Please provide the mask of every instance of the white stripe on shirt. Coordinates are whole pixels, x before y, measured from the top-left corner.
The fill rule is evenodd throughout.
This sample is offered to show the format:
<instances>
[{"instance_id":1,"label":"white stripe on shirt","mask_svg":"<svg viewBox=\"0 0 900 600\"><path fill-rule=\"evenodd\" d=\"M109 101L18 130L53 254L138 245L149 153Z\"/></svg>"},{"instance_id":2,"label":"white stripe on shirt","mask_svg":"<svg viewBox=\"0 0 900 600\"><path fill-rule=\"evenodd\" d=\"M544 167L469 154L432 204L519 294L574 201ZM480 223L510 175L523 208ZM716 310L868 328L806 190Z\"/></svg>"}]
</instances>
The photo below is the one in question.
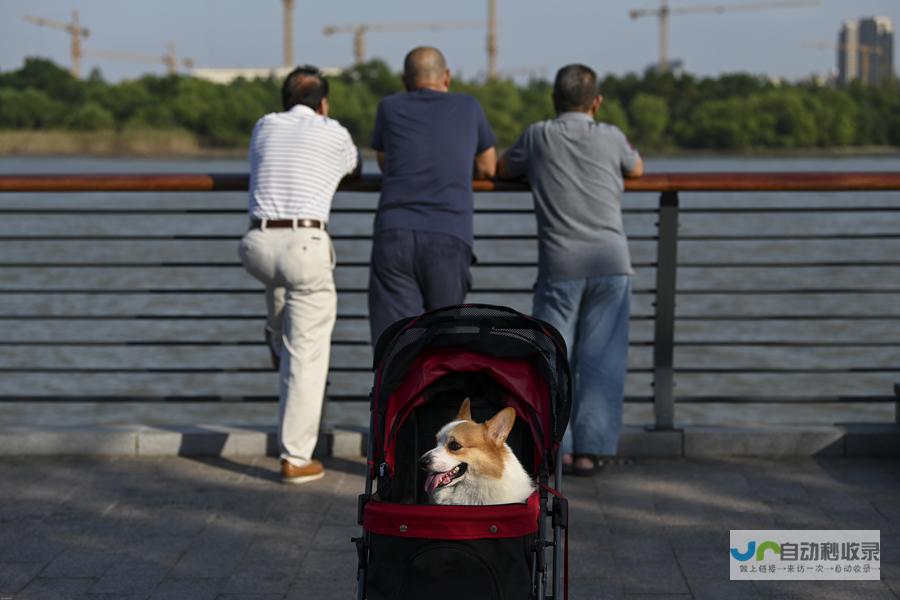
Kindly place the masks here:
<instances>
[{"instance_id":1,"label":"white stripe on shirt","mask_svg":"<svg viewBox=\"0 0 900 600\"><path fill-rule=\"evenodd\" d=\"M250 165L249 215L258 219L286 219L303 218L327 221L336 187L342 178L357 169L358 153L348 131L337 121L318 115L309 107L298 105L288 111L268 114L257 121L250 143L249 157Z\"/></svg>"}]
</instances>

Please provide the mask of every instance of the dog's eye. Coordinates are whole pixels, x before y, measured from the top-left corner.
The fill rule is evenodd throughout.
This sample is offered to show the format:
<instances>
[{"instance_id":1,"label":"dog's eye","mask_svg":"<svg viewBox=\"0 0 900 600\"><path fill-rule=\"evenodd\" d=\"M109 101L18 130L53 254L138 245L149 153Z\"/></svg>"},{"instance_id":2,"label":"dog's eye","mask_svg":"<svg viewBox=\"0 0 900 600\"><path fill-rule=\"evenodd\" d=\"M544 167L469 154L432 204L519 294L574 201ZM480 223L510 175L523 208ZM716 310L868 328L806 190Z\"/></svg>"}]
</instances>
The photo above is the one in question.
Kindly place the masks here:
<instances>
[{"instance_id":1,"label":"dog's eye","mask_svg":"<svg viewBox=\"0 0 900 600\"><path fill-rule=\"evenodd\" d=\"M454 440L455 441L451 441L448 445L448 449L452 451L458 451L462 449L462 445L456 441Z\"/></svg>"}]
</instances>

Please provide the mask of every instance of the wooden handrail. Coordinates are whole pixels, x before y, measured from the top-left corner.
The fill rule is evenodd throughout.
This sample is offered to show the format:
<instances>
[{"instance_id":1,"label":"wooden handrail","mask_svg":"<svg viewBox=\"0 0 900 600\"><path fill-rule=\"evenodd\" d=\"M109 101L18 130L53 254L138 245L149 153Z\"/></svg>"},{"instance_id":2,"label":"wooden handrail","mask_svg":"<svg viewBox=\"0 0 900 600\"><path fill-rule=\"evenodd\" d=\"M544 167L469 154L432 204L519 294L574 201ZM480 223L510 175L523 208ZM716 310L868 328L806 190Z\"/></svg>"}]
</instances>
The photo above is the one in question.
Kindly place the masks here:
<instances>
[{"instance_id":1,"label":"wooden handrail","mask_svg":"<svg viewBox=\"0 0 900 600\"><path fill-rule=\"evenodd\" d=\"M738 191L880 191L900 190L900 171L894 172L774 172L710 173L652 173L638 179L626 180L624 189L635 192L704 191L733 192ZM191 173L187 174L52 174L0 175L0 192L133 192L244 191L248 190L249 176L245 173ZM355 180L344 180L339 187L340 191L361 192L376 192L380 190L381 176L367 175ZM526 182L489 181L473 181L473 190L480 192L503 191L529 191Z\"/></svg>"}]
</instances>

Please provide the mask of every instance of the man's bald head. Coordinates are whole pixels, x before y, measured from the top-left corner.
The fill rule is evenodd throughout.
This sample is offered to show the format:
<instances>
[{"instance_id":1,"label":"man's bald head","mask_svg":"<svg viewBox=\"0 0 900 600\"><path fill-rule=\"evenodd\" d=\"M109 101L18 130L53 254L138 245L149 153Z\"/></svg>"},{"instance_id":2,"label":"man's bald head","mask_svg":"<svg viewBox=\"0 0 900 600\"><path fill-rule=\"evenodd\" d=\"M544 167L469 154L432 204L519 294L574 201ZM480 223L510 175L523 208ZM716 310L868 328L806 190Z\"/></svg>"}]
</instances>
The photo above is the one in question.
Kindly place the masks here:
<instances>
[{"instance_id":1,"label":"man's bald head","mask_svg":"<svg viewBox=\"0 0 900 600\"><path fill-rule=\"evenodd\" d=\"M404 80L408 89L416 89L422 87L431 87L435 85L449 85L449 73L444 56L437 48L426 46L420 46L410 51L406 56L404 62Z\"/></svg>"}]
</instances>

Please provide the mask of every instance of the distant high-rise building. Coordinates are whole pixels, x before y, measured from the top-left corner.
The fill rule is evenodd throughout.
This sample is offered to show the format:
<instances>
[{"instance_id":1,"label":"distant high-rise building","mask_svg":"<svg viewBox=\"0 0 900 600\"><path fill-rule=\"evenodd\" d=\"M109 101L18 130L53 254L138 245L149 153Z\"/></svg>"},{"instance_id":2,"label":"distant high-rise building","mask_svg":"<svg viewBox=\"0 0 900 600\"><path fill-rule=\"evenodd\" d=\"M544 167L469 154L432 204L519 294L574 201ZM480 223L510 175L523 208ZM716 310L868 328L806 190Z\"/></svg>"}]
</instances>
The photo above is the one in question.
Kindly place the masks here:
<instances>
[{"instance_id":1,"label":"distant high-rise building","mask_svg":"<svg viewBox=\"0 0 900 600\"><path fill-rule=\"evenodd\" d=\"M894 46L894 25L889 17L870 17L861 19L845 21L838 37L837 58L839 80L844 83L856 80L860 80L868 84L879 84L891 79L894 74L893 60Z\"/></svg>"},{"instance_id":2,"label":"distant high-rise building","mask_svg":"<svg viewBox=\"0 0 900 600\"><path fill-rule=\"evenodd\" d=\"M858 42L859 22L856 20L846 20L843 25L838 35L837 54L838 77L840 82L845 83L857 79L859 75L858 52Z\"/></svg>"}]
</instances>

